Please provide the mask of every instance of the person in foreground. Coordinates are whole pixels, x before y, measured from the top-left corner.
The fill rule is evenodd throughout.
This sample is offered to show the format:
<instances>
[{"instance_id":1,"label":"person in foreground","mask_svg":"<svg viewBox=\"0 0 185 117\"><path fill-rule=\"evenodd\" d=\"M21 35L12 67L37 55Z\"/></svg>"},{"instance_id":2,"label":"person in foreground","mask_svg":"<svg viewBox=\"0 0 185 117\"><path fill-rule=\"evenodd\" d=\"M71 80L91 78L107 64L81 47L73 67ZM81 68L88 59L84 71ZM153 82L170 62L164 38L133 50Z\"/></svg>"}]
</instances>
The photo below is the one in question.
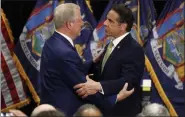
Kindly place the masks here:
<instances>
[{"instance_id":1,"label":"person in foreground","mask_svg":"<svg viewBox=\"0 0 185 117\"><path fill-rule=\"evenodd\" d=\"M65 116L63 112L59 111L52 106L48 104L43 104L38 106L33 110L33 111L31 115L31 117L35 117L39 116L39 117L56 116L64 117ZM13 114L12 116L18 117L22 117L20 116L24 117L28 117L26 114L19 110L14 109L10 109L9 112Z\"/></svg>"},{"instance_id":2,"label":"person in foreground","mask_svg":"<svg viewBox=\"0 0 185 117\"><path fill-rule=\"evenodd\" d=\"M146 117L151 116L155 116L166 117L170 116L169 112L168 112L167 108L160 104L154 103L153 103L146 105L142 110L142 111L139 115L138 113L138 117L141 116L148 116Z\"/></svg>"},{"instance_id":3,"label":"person in foreground","mask_svg":"<svg viewBox=\"0 0 185 117\"><path fill-rule=\"evenodd\" d=\"M95 105L89 104L85 104L81 106L77 111L77 113L76 111L73 117L103 117L102 113L101 112Z\"/></svg>"},{"instance_id":4,"label":"person in foreground","mask_svg":"<svg viewBox=\"0 0 185 117\"><path fill-rule=\"evenodd\" d=\"M40 77L41 75L41 93L40 97L41 101L41 104L49 104L59 109L64 112L66 116L72 116L80 106L86 103L90 103L95 104L98 108L102 108L104 109L109 108L114 106L116 102L118 102L124 99L133 93L134 89L127 91L128 84L122 86L117 94L109 96L104 96L98 92L93 95L89 96L85 99L82 99L78 96L73 88L77 84L86 82L86 72L85 68L86 64L90 64L91 62L83 63L76 50L73 42L78 35L79 37L83 23L81 15L79 6L72 3L59 4L56 8L54 14L54 22L56 30L52 36L46 41L42 51L41 60ZM88 80L88 75L87 78Z\"/></svg>"},{"instance_id":5,"label":"person in foreground","mask_svg":"<svg viewBox=\"0 0 185 117\"><path fill-rule=\"evenodd\" d=\"M141 93L142 93L140 85L141 79L143 75L145 62L144 53L142 47L131 37L130 31L133 25L134 19L132 13L130 9L124 6L124 4L115 4L108 13L106 19L104 23L105 27L105 32L107 37L111 37L110 43L105 47L105 51L100 58L100 61L92 66L94 77L98 82L88 79L88 82L78 84L73 88L78 90L75 92L80 96L84 98L89 95L96 94L94 93L101 92L105 95L112 95L117 94L124 84L127 82L129 86L128 87L129 89L134 88L135 90L133 94L126 99L117 103L115 107L109 111L106 110L102 111L104 115L113 116L135 116L140 113L142 108L141 105Z\"/></svg>"}]
</instances>

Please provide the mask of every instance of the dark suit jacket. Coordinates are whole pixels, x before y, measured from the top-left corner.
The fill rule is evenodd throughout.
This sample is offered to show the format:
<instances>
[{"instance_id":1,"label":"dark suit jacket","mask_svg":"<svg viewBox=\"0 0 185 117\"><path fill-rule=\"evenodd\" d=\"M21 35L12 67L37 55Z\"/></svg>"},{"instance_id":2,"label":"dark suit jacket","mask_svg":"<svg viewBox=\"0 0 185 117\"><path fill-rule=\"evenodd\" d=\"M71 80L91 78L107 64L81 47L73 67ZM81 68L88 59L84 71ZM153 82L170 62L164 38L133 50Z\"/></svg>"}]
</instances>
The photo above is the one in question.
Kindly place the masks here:
<instances>
[{"instance_id":1,"label":"dark suit jacket","mask_svg":"<svg viewBox=\"0 0 185 117\"><path fill-rule=\"evenodd\" d=\"M47 103L52 105L57 108L61 110L68 116L72 116L74 113L82 104L87 103L92 103L101 108L114 106L113 105L115 104L116 96L111 96L108 98L104 98L102 94L98 93L92 96L88 96L87 100L83 100L79 97L78 97L73 88L75 85L81 83L86 82L86 73L84 69L82 61L77 53L75 48L71 45L69 41L59 34L60 33L55 32L53 36L51 36L51 38L47 40L44 46L42 51L41 62L41 68L40 72L41 78L41 104Z\"/></svg>"},{"instance_id":2,"label":"dark suit jacket","mask_svg":"<svg viewBox=\"0 0 185 117\"><path fill-rule=\"evenodd\" d=\"M144 52L141 46L132 38L130 34L128 34L124 39L120 41L120 42L114 49L105 64L103 72L101 74L101 66L104 54L102 57L100 63L96 65L96 69L95 78L96 79L101 83L105 95L109 95L116 94L121 90L126 82L128 83L130 89L134 87L135 89L134 93L129 97L122 101L117 103L115 107L109 111L104 111L105 116L106 115L115 116L134 116L141 111L141 89L140 84L141 80L144 70L144 65L145 61L144 56Z\"/></svg>"}]
</instances>

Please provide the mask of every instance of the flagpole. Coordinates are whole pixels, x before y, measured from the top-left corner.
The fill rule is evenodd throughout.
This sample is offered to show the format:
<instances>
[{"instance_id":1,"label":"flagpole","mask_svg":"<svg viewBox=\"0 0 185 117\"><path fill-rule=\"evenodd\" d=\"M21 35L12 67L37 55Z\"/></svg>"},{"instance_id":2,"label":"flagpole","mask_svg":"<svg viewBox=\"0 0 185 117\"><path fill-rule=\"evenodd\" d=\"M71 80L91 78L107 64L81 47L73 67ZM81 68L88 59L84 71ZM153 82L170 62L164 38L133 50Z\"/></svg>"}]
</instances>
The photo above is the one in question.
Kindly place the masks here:
<instances>
[{"instance_id":1,"label":"flagpole","mask_svg":"<svg viewBox=\"0 0 185 117\"><path fill-rule=\"evenodd\" d=\"M142 39L141 41L140 34L140 1L138 0L138 4L137 17L137 35L138 43L142 46L143 46Z\"/></svg>"}]
</instances>

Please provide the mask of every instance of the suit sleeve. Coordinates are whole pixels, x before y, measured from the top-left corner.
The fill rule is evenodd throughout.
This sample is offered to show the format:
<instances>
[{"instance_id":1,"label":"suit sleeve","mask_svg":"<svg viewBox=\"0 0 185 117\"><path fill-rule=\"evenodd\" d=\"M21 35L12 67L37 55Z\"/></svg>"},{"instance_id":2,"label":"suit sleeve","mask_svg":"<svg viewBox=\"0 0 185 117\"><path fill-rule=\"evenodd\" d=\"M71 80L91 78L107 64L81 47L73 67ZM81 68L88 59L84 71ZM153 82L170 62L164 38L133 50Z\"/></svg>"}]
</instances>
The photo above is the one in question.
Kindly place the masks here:
<instances>
[{"instance_id":1,"label":"suit sleeve","mask_svg":"<svg viewBox=\"0 0 185 117\"><path fill-rule=\"evenodd\" d=\"M135 88L139 86L140 86L140 81L142 77L144 70L144 65L145 60L144 57L144 53L142 49L137 47L133 53L132 51L128 57L129 58L124 58L124 60L121 64L121 70L120 77L115 80L106 81L102 81L100 82L101 84L105 95L110 95L117 94L123 87L126 82L128 83L128 90L133 89L131 88Z\"/></svg>"},{"instance_id":2,"label":"suit sleeve","mask_svg":"<svg viewBox=\"0 0 185 117\"><path fill-rule=\"evenodd\" d=\"M81 60L82 59L80 59L72 53L68 55L67 59L66 59L59 63L61 67L58 68L63 76L61 77L65 77L64 80L64 81L72 91L73 89L74 93L76 91L72 88L77 84L86 82L86 75L83 68L83 64ZM117 96L116 95L105 97L100 93L96 93L95 95L89 96L88 95L87 100L101 108L102 107L113 107L115 104Z\"/></svg>"}]
</instances>

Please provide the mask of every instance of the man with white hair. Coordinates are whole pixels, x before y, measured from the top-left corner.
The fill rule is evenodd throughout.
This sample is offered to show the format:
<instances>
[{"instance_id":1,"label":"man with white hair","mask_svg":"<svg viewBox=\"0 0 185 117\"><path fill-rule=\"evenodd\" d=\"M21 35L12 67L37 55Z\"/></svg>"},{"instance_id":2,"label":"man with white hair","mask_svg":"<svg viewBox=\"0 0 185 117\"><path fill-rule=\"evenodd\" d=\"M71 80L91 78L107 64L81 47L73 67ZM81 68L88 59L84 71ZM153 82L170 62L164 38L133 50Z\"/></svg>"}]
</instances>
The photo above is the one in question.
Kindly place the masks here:
<instances>
[{"instance_id":1,"label":"man with white hair","mask_svg":"<svg viewBox=\"0 0 185 117\"><path fill-rule=\"evenodd\" d=\"M50 104L56 108L60 109L68 116L72 116L79 107L85 103L92 103L99 107L105 108L113 106L117 100L118 101L122 100L132 94L134 90L126 91L128 84L125 85L118 95L114 95L107 98L103 97L102 93L96 93L95 95L89 96L85 99L81 99L75 92L76 91L72 88L77 84L86 82L86 71L84 68L84 64L78 54L74 46L73 42L78 35L79 37L83 23L80 11L80 7L78 5L71 3L60 4L55 10L54 15L54 22L56 30L52 36L46 41L42 51L40 72L41 78L41 104Z\"/></svg>"},{"instance_id":2,"label":"man with white hair","mask_svg":"<svg viewBox=\"0 0 185 117\"><path fill-rule=\"evenodd\" d=\"M165 109L167 108L162 105L155 103L151 103L153 104L149 104L144 107L142 111L138 116L170 116L170 115L167 109Z\"/></svg>"}]
</instances>

